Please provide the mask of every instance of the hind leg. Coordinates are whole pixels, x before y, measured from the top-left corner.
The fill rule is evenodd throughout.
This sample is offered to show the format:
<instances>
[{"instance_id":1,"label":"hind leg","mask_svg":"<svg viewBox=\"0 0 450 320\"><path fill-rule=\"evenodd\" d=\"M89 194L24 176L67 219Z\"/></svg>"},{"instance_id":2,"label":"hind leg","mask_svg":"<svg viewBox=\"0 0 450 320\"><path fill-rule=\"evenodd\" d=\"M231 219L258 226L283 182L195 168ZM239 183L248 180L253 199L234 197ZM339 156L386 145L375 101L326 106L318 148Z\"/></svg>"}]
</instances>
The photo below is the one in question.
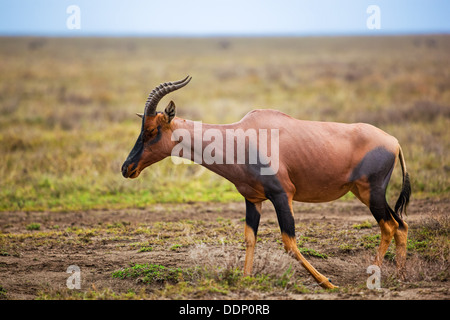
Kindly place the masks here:
<instances>
[{"instance_id":1,"label":"hind leg","mask_svg":"<svg viewBox=\"0 0 450 320\"><path fill-rule=\"evenodd\" d=\"M408 226L406 222L399 218L398 216L394 218L395 213L393 211L386 202L385 196L385 192L382 188L378 188L373 187L371 192L370 183L367 181L358 181L351 191L355 194L355 196L368 206L379 225L381 233L381 240L374 263L381 267L384 256L393 238L394 238L396 247L396 262L398 275L400 279L404 280L406 275L405 271L406 263L406 253Z\"/></svg>"},{"instance_id":2,"label":"hind leg","mask_svg":"<svg viewBox=\"0 0 450 320\"><path fill-rule=\"evenodd\" d=\"M398 233L399 224L392 216L392 211L386 201L384 189L372 185L366 180L357 182L351 191L365 204L367 205L379 225L381 233L381 238L379 247L375 259L374 264L381 267L384 257L393 237L398 234L400 239L402 234Z\"/></svg>"},{"instance_id":3,"label":"hind leg","mask_svg":"<svg viewBox=\"0 0 450 320\"><path fill-rule=\"evenodd\" d=\"M406 280L406 252L407 240L408 226L406 222L402 221L402 225L398 228L394 236L396 247L396 259L398 275L399 279Z\"/></svg>"},{"instance_id":4,"label":"hind leg","mask_svg":"<svg viewBox=\"0 0 450 320\"><path fill-rule=\"evenodd\" d=\"M394 168L397 156L393 153L383 148L377 148L367 153L351 174L350 180L354 185L351 191L369 208L380 227L381 233L381 240L375 260L376 265L381 266L385 254L393 237L395 237L397 257L397 265L399 272L405 268L407 229L407 225L388 205L385 195L387 186Z\"/></svg>"},{"instance_id":5,"label":"hind leg","mask_svg":"<svg viewBox=\"0 0 450 320\"><path fill-rule=\"evenodd\" d=\"M397 230L399 224L392 218L386 221L382 219L378 222L381 232L381 239L377 254L374 262L377 266L381 267L384 257L388 249L393 237Z\"/></svg>"},{"instance_id":6,"label":"hind leg","mask_svg":"<svg viewBox=\"0 0 450 320\"><path fill-rule=\"evenodd\" d=\"M381 241L375 264L381 266L383 258L386 252L393 237L394 237L396 248L396 259L397 273L398 277L402 280L406 280L406 253L407 239L408 225L404 221L397 217L398 221L392 217L392 210L387 205L387 210L386 214L390 214L391 218L385 222L382 218L379 223L381 231Z\"/></svg>"}]
</instances>

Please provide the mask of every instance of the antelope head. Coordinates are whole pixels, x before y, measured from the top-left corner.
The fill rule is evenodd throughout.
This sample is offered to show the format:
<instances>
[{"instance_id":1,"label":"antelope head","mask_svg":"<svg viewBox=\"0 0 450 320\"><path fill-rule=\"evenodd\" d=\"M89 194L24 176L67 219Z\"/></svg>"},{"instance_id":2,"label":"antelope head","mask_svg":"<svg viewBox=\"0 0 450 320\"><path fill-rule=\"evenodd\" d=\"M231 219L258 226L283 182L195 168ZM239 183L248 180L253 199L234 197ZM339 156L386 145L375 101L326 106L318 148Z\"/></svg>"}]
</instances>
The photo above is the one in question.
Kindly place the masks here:
<instances>
[{"instance_id":1,"label":"antelope head","mask_svg":"<svg viewBox=\"0 0 450 320\"><path fill-rule=\"evenodd\" d=\"M146 102L143 114L137 113L142 119L141 131L133 148L122 166L122 173L125 178L137 178L142 170L148 166L161 160L170 155L173 144L171 140L172 131L171 126L171 122L175 116L176 108L174 102L171 100L163 112L157 112L156 109L159 102L162 98L169 93L181 88L188 84L191 79L188 75L185 79L174 82L167 82L161 84L151 91Z\"/></svg>"}]
</instances>

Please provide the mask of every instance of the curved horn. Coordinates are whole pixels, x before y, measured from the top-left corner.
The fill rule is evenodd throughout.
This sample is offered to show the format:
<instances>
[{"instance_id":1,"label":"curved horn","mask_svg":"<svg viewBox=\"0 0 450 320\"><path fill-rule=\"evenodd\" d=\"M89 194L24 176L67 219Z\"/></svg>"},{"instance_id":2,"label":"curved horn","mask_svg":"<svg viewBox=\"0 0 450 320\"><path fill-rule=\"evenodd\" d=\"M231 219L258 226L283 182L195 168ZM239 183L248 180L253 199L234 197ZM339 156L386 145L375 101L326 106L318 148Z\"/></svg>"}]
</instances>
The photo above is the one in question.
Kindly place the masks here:
<instances>
[{"instance_id":1,"label":"curved horn","mask_svg":"<svg viewBox=\"0 0 450 320\"><path fill-rule=\"evenodd\" d=\"M173 82L166 82L161 84L152 90L148 97L145 105L145 109L144 114L150 116L156 114L156 108L158 104L162 97L163 97L169 93L181 88L188 84L193 77L187 76L185 79Z\"/></svg>"}]
</instances>

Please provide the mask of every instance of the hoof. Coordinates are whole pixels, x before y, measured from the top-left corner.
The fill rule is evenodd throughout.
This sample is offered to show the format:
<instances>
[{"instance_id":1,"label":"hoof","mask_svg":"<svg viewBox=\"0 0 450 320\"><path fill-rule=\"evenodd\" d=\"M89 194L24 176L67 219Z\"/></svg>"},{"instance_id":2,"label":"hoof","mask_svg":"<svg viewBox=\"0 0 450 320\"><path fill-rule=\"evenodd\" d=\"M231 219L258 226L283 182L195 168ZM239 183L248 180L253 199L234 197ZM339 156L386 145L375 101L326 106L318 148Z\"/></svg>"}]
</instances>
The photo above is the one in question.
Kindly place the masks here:
<instances>
[{"instance_id":1,"label":"hoof","mask_svg":"<svg viewBox=\"0 0 450 320\"><path fill-rule=\"evenodd\" d=\"M403 281L401 282L405 282L407 281L406 272L405 270L398 270L397 272L397 276L398 280Z\"/></svg>"},{"instance_id":2,"label":"hoof","mask_svg":"<svg viewBox=\"0 0 450 320\"><path fill-rule=\"evenodd\" d=\"M326 279L320 283L319 284L322 288L327 289L334 289L339 288L339 287L332 284L330 279Z\"/></svg>"}]
</instances>

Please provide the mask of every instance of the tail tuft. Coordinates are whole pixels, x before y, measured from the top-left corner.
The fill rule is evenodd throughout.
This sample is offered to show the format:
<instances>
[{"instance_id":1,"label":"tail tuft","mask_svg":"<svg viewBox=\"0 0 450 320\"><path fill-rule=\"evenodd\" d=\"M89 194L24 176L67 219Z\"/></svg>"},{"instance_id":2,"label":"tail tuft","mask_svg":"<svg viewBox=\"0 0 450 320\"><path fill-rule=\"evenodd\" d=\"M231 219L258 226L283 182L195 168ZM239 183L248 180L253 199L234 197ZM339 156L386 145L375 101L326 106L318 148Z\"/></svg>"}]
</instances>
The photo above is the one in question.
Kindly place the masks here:
<instances>
[{"instance_id":1,"label":"tail tuft","mask_svg":"<svg viewBox=\"0 0 450 320\"><path fill-rule=\"evenodd\" d=\"M406 208L409 202L411 194L411 186L410 182L409 175L406 171L404 174L403 180L403 184L401 192L399 197L395 206L395 213L401 217L402 217L402 212L405 212L406 215Z\"/></svg>"}]
</instances>

